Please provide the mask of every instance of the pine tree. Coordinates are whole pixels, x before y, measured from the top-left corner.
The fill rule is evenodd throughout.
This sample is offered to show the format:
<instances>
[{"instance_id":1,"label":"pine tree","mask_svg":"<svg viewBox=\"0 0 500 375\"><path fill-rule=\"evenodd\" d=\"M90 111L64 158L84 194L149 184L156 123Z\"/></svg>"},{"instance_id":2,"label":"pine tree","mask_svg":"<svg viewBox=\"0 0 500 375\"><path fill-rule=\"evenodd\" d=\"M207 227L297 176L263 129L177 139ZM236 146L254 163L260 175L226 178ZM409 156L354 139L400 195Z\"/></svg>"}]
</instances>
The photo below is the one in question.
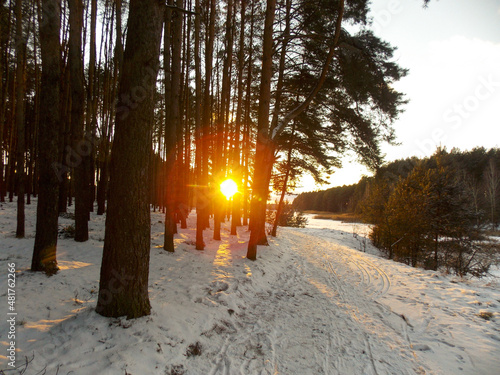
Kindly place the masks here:
<instances>
[{"instance_id":1,"label":"pine tree","mask_svg":"<svg viewBox=\"0 0 500 375\"><path fill-rule=\"evenodd\" d=\"M16 173L18 190L17 193L18 197L17 206L17 221L16 238L23 238L25 234L25 190L26 184L25 161L25 98L25 85L26 43L26 37L23 30L23 5L21 0L16 0L16 57L16 120L17 135L16 158Z\"/></svg>"},{"instance_id":2,"label":"pine tree","mask_svg":"<svg viewBox=\"0 0 500 375\"><path fill-rule=\"evenodd\" d=\"M148 296L148 284L150 241L150 220L148 174L152 135L154 96L158 68L163 16L163 8L160 2L153 0L144 1L132 0L130 4L127 39L123 60L123 70L120 78L118 107L123 109L116 116L116 126L111 158L110 191L107 214L103 258L101 268L99 294L96 310L99 314L106 316L135 318L150 314L150 304ZM132 107L127 107L127 99L137 90L142 90L141 100L136 99Z\"/></svg>"},{"instance_id":3,"label":"pine tree","mask_svg":"<svg viewBox=\"0 0 500 375\"><path fill-rule=\"evenodd\" d=\"M456 172L449 167L444 165L445 154L439 150L427 163L423 162L416 166L407 177L399 181L390 195L387 204L372 211L373 216L378 218L374 231L378 244L392 252L397 260L404 261L414 266L421 266L434 270L443 265L454 268L458 274L464 271L465 257L472 248L472 241L478 238L473 207L462 183L456 176Z\"/></svg>"},{"instance_id":4,"label":"pine tree","mask_svg":"<svg viewBox=\"0 0 500 375\"><path fill-rule=\"evenodd\" d=\"M83 70L82 43L83 13L83 4L81 0L69 0L70 18L69 56L68 59L70 79L71 107L70 111L71 145L71 153L70 157L73 161L75 201L75 241L84 242L88 240L89 203L87 174L85 169L86 165L84 159L88 156L87 149L83 150L84 142L84 99Z\"/></svg>"},{"instance_id":5,"label":"pine tree","mask_svg":"<svg viewBox=\"0 0 500 375\"><path fill-rule=\"evenodd\" d=\"M40 121L38 137L39 150L38 157L39 181L39 194L37 208L36 233L31 267L31 271L42 271L51 276L58 271L56 253L58 230L58 211L59 179L54 167L58 162L58 144L60 120L59 110L60 48L60 0L42 0L42 21L40 25L40 38L42 61L41 94L41 104Z\"/></svg>"}]
</instances>

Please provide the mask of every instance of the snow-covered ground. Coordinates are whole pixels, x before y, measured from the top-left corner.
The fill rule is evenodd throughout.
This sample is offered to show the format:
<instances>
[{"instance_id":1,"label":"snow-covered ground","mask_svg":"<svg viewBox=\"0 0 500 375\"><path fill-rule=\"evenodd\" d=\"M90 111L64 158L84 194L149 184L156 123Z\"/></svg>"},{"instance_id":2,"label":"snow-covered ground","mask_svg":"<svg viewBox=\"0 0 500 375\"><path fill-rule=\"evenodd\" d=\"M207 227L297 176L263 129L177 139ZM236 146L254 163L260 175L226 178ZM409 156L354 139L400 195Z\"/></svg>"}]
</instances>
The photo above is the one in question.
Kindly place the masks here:
<instances>
[{"instance_id":1,"label":"snow-covered ground","mask_svg":"<svg viewBox=\"0 0 500 375\"><path fill-rule=\"evenodd\" d=\"M27 239L15 239L15 203L5 203L0 206L0 368L8 371L9 326L8 317L8 263L16 263L16 364L22 371L28 361L26 374L128 374L132 375L155 374L343 374L499 374L500 365L500 284L498 279L466 280L413 268L381 258L366 238L369 227L323 220L310 220L308 229L281 228L269 247L259 247L258 260L253 262L245 258L248 233L245 227L238 228L238 236L230 236L228 226L223 227L223 241L211 241L211 231L205 231L206 251L194 250L194 213L188 220L189 228L176 235L176 252L172 254L162 251L163 216L152 212L152 235L149 291L152 308L151 316L133 320L104 318L94 312L103 244L104 218L92 215L90 241L76 244L72 239L60 239L58 245L59 274L49 278L41 274L29 272L34 238L34 205L27 207ZM69 225L72 220L60 218L61 227Z\"/></svg>"}]
</instances>

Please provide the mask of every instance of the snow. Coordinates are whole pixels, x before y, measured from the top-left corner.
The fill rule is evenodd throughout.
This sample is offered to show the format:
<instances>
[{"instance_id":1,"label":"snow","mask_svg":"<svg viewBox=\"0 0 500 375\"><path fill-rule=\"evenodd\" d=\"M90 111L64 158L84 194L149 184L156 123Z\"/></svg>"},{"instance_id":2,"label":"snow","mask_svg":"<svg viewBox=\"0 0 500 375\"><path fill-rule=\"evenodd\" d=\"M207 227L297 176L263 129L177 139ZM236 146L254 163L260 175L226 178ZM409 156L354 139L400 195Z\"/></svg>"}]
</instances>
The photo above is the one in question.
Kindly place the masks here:
<instances>
[{"instance_id":1,"label":"snow","mask_svg":"<svg viewBox=\"0 0 500 375\"><path fill-rule=\"evenodd\" d=\"M163 252L163 215L152 211L152 235L149 292L153 314L136 320L105 318L95 313L104 235L104 217L92 216L90 224L90 240L84 244L61 238L58 243L59 274L51 277L29 271L34 238L35 202L27 208L27 239L15 239L15 203L3 203L0 209L0 369L8 370L7 263L16 263L16 331L17 365L23 370L28 359L26 374L160 374L429 374L497 374L500 367L500 283L497 277L468 280L414 268L384 259L367 239L370 227L359 224L347 224L326 220L311 220L307 229L279 228L278 238L270 238L270 247L259 247L258 260L253 262L245 258L248 235L246 227L238 227L238 236L231 236L228 225L223 226L222 241L211 241L211 230L205 230L206 250L194 250L194 211L188 218L188 228L176 235L176 253ZM60 228L72 224L70 219L60 218Z\"/></svg>"}]
</instances>

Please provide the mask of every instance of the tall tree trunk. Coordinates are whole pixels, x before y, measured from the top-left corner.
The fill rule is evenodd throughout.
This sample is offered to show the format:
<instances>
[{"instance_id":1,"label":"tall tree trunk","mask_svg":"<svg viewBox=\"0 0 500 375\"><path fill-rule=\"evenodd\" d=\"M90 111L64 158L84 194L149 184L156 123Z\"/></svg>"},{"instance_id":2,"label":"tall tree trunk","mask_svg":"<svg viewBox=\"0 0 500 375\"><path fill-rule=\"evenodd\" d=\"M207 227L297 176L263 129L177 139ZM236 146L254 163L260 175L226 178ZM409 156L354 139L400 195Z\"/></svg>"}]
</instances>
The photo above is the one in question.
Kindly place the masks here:
<instances>
[{"instance_id":1,"label":"tall tree trunk","mask_svg":"<svg viewBox=\"0 0 500 375\"><path fill-rule=\"evenodd\" d=\"M271 234L273 237L277 237L277 229L282 213L285 195L286 195L288 180L290 175L291 169L291 162L293 150L294 144L293 146L293 141L295 130L295 122L294 124L291 136L292 141L289 146L287 158L287 166L283 183L280 197L273 226Z\"/></svg>"},{"instance_id":2,"label":"tall tree trunk","mask_svg":"<svg viewBox=\"0 0 500 375\"><path fill-rule=\"evenodd\" d=\"M95 180L96 152L95 145L97 122L97 102L95 98L95 79L96 57L96 28L97 6L97 0L90 0L90 11L90 34L89 57L87 99L86 118L85 122L86 126L86 139L90 148L88 152L89 155L84 157L85 170L86 174L89 211L93 212L93 204L96 197L95 194ZM119 13L117 12L117 18Z\"/></svg>"},{"instance_id":3,"label":"tall tree trunk","mask_svg":"<svg viewBox=\"0 0 500 375\"><path fill-rule=\"evenodd\" d=\"M181 100L182 72L181 64L182 60L183 13L180 11L174 11L172 14L172 43L171 76L171 100L170 105L172 124L174 128L177 141L174 147L174 151L176 158L170 180L173 185L173 196L175 216L180 215L180 198L181 194L180 187L181 174L183 169L182 123L181 112ZM175 4L176 8L183 9L183 0L175 0Z\"/></svg>"},{"instance_id":4,"label":"tall tree trunk","mask_svg":"<svg viewBox=\"0 0 500 375\"><path fill-rule=\"evenodd\" d=\"M283 33L283 41L281 49L278 72L278 77L274 109L273 118L271 124L271 129L276 128L280 114L281 108L283 82L284 78L286 55L289 41L290 31L290 26L291 0L286 0L285 29ZM273 226L271 235L276 237L278 223L281 215L284 197L286 193L286 188L290 171L290 165L293 142L289 148L287 164L288 166L286 173L280 198L277 209L276 216ZM292 139L293 137L293 130L292 132Z\"/></svg>"},{"instance_id":5,"label":"tall tree trunk","mask_svg":"<svg viewBox=\"0 0 500 375\"><path fill-rule=\"evenodd\" d=\"M234 141L232 153L232 173L238 185L241 189L243 179L240 158L240 141L241 121L243 109L243 73L245 62L245 56L244 52L245 40L245 16L247 0L241 0L240 19L241 20L239 41L238 64L237 95L237 105L235 122ZM231 235L237 235L237 226L241 226L241 194L234 194L233 199L231 218Z\"/></svg>"},{"instance_id":6,"label":"tall tree trunk","mask_svg":"<svg viewBox=\"0 0 500 375\"><path fill-rule=\"evenodd\" d=\"M24 105L25 83L25 67L26 45L26 38L23 33L22 8L22 0L16 0L16 67L16 112L17 144L16 150L17 180L17 221L16 238L23 238L25 235L25 186L26 182L25 165L25 110Z\"/></svg>"},{"instance_id":7,"label":"tall tree trunk","mask_svg":"<svg viewBox=\"0 0 500 375\"><path fill-rule=\"evenodd\" d=\"M202 116L202 127L203 131L202 142L203 155L202 160L202 188L205 194L202 194L204 202L204 210L200 213L202 218L205 229L209 227L210 203L210 190L208 186L209 178L209 156L210 140L212 117L213 112L211 90L213 70L213 57L215 34L216 0L210 0L209 5L210 5L209 14L208 30L205 49L205 81Z\"/></svg>"},{"instance_id":8,"label":"tall tree trunk","mask_svg":"<svg viewBox=\"0 0 500 375\"><path fill-rule=\"evenodd\" d=\"M286 0L285 27L283 34L283 41L281 46L281 50L278 71L278 77L276 89L275 101L272 121L271 122L271 129L275 129L278 124L278 120L280 115L282 98L282 94L284 82L285 65L287 52L288 52L288 46L290 38L290 26L291 0Z\"/></svg>"},{"instance_id":9,"label":"tall tree trunk","mask_svg":"<svg viewBox=\"0 0 500 375\"><path fill-rule=\"evenodd\" d=\"M84 96L83 75L82 42L83 8L82 0L68 0L70 12L70 29L68 62L70 71L71 101L71 145L72 149L69 158L74 171L75 215L75 241L80 242L88 241L88 227L89 211L88 202L89 198L88 193L88 182L86 170L87 164L84 159L89 156L89 148L88 141L84 140Z\"/></svg>"},{"instance_id":10,"label":"tall tree trunk","mask_svg":"<svg viewBox=\"0 0 500 375\"><path fill-rule=\"evenodd\" d=\"M68 66L63 67L60 82L60 90L63 94L60 97L60 120L61 118L59 141L59 160L61 164L59 194L59 213L67 211L70 180L68 180L68 173L70 169L66 163L68 152L70 141L70 122L71 116L70 109L71 105L70 88L70 76Z\"/></svg>"},{"instance_id":11,"label":"tall tree trunk","mask_svg":"<svg viewBox=\"0 0 500 375\"><path fill-rule=\"evenodd\" d=\"M112 149L110 175L110 190L106 223L104 248L100 279L100 288L96 311L105 316L135 318L150 314L150 304L148 294L148 282L150 250L150 223L149 190L147 184L148 163L152 145L152 133L154 101L164 6L156 0L131 0L130 5L127 39L119 88L119 108L125 107L121 113L117 113L115 123L115 136ZM141 100L134 101L132 108L121 100L137 90L142 90Z\"/></svg>"},{"instance_id":12,"label":"tall tree trunk","mask_svg":"<svg viewBox=\"0 0 500 375\"><path fill-rule=\"evenodd\" d=\"M31 271L43 271L50 276L58 271L56 255L58 228L58 199L59 181L53 167L58 161L58 142L60 122L59 113L60 43L59 39L60 27L60 0L42 0L42 22L40 26L40 37L42 61L41 106L39 136L39 152L38 156L39 178L39 194L37 208L36 233L31 267Z\"/></svg>"},{"instance_id":13,"label":"tall tree trunk","mask_svg":"<svg viewBox=\"0 0 500 375\"><path fill-rule=\"evenodd\" d=\"M38 137L40 118L40 75L40 71L39 64L37 56L38 52L38 45L35 37L34 46L34 54L35 94L34 102L35 104L35 116L34 131L32 135L33 143L33 151L31 157L35 160L38 153ZM32 187L33 185L32 193L34 197L38 195L38 167L36 162L33 169ZM37 19L40 14L38 6L34 5L37 10Z\"/></svg>"},{"instance_id":14,"label":"tall tree trunk","mask_svg":"<svg viewBox=\"0 0 500 375\"><path fill-rule=\"evenodd\" d=\"M271 94L272 62L273 48L273 26L275 14L276 0L267 0L267 4L264 29L261 80L259 97L257 138L255 162L251 205L250 222L250 228L251 232L248 245L247 256L248 259L255 260L257 253L257 245L267 244L265 232L265 213L268 195L267 170L269 167L266 163L269 155L273 153L269 143L269 113Z\"/></svg>"},{"instance_id":15,"label":"tall tree trunk","mask_svg":"<svg viewBox=\"0 0 500 375\"><path fill-rule=\"evenodd\" d=\"M6 190L5 191L4 168L4 161L3 163L4 155L3 138L4 126L6 103L6 91L8 79L8 75L6 73L6 82L5 87L3 83L3 79L0 79L0 202L4 202ZM7 53L7 49L2 40L0 40L0 75L4 76L4 68L5 70L4 58L6 58ZM3 2L0 5L0 19L4 20L4 15L6 11ZM0 35L5 35L3 34L8 32L5 28L4 22L0 22Z\"/></svg>"},{"instance_id":16,"label":"tall tree trunk","mask_svg":"<svg viewBox=\"0 0 500 375\"><path fill-rule=\"evenodd\" d=\"M107 99L103 105L102 114L107 114L103 132L99 154L99 161L100 171L97 192L97 215L103 215L106 209L106 201L108 190L109 168L109 158L111 130L112 125L109 119L113 117L114 113L114 99L116 96L117 82L121 69L123 57L122 32L122 24L121 20L122 16L121 6L122 0L115 0L116 14L116 28L115 49L113 69L113 75L111 79L110 74L110 69L106 67L106 76L104 84L105 95ZM93 110L97 111L97 100L94 99L95 102Z\"/></svg>"},{"instance_id":17,"label":"tall tree trunk","mask_svg":"<svg viewBox=\"0 0 500 375\"><path fill-rule=\"evenodd\" d=\"M218 184L224 180L226 168L226 140L227 136L226 131L228 126L230 93L231 92L230 79L230 69L232 64L233 40L233 0L228 0L227 5L226 27L225 34L225 56L222 77L221 100L220 112L218 118L216 126L217 128L216 143L214 179L216 183L217 190L214 195L214 240L220 240L221 223L224 215L225 199L218 188Z\"/></svg>"},{"instance_id":18,"label":"tall tree trunk","mask_svg":"<svg viewBox=\"0 0 500 375\"><path fill-rule=\"evenodd\" d=\"M248 219L249 191L248 187L249 183L249 167L251 136L251 129L252 131L250 111L251 113L251 86L253 75L253 48L250 47L248 62L245 102L244 128L243 135L243 148L242 146L244 171L243 180L243 225L248 225ZM249 46L253 46L254 32L255 1L252 1L250 20L250 25Z\"/></svg>"},{"instance_id":19,"label":"tall tree trunk","mask_svg":"<svg viewBox=\"0 0 500 375\"><path fill-rule=\"evenodd\" d=\"M164 249L169 252L174 252L174 229L176 225L174 218L175 210L174 169L175 155L175 149L176 131L175 124L173 120L172 91L171 48L172 9L168 6L165 11L164 36L164 52L165 96L165 148L166 160L164 164L166 184L165 201L165 216ZM173 0L169 0L169 4L173 5Z\"/></svg>"},{"instance_id":20,"label":"tall tree trunk","mask_svg":"<svg viewBox=\"0 0 500 375\"><path fill-rule=\"evenodd\" d=\"M202 217L202 212L204 208L202 169L202 159L203 155L202 140L201 113L201 100L202 96L201 89L201 69L200 32L201 34L200 19L201 15L200 0L195 0L195 29L194 33L195 41L194 53L195 63L195 142L196 146L195 157L195 175L196 187L195 192L197 220L196 223L196 250L204 250L205 243L204 245L203 233L204 227Z\"/></svg>"},{"instance_id":21,"label":"tall tree trunk","mask_svg":"<svg viewBox=\"0 0 500 375\"><path fill-rule=\"evenodd\" d=\"M15 147L17 139L15 131L10 131L10 137L8 151L8 164L6 174L6 180L7 190L9 194L9 202L13 202L15 187ZM9 97L13 100L10 100L10 118L6 119L12 123L16 120L11 117L15 117L15 100L12 98L15 98L15 78L8 81L10 90ZM9 65L9 61L7 58L7 66Z\"/></svg>"},{"instance_id":22,"label":"tall tree trunk","mask_svg":"<svg viewBox=\"0 0 500 375\"><path fill-rule=\"evenodd\" d=\"M181 229L187 229L187 219L190 209L190 200L191 184L190 186L191 173L190 169L191 157L190 153L191 149L191 92L190 88L191 64L191 18L188 18L184 23L184 35L183 42L184 46L183 67L183 75L185 79L183 83L182 98L182 107L184 111L184 119L182 127L184 133L180 132L181 140L179 147L183 145L183 157L182 167L180 171L178 184L179 188L179 205L178 209L180 214ZM191 0L184 5L191 10Z\"/></svg>"}]
</instances>

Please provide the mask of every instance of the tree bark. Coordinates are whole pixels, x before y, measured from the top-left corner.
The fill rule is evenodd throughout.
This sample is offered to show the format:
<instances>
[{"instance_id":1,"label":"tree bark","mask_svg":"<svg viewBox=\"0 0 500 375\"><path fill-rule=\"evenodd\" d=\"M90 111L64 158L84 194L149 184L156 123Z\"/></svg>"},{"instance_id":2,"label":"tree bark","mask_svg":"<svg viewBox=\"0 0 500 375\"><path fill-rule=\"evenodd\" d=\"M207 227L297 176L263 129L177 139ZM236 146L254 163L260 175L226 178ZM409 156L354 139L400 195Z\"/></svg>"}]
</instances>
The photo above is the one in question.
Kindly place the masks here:
<instances>
[{"instance_id":1,"label":"tree bark","mask_svg":"<svg viewBox=\"0 0 500 375\"><path fill-rule=\"evenodd\" d=\"M217 190L214 195L214 227L213 240L221 240L220 231L224 213L225 199L218 189L218 185L222 182L225 176L226 166L226 130L228 125L230 93L230 69L232 62L233 40L232 23L233 1L228 0L227 5L226 27L225 34L225 57L223 66L220 110L216 125L217 130L216 139L216 147L214 163L215 167L214 172L215 187Z\"/></svg>"},{"instance_id":2,"label":"tree bark","mask_svg":"<svg viewBox=\"0 0 500 375\"><path fill-rule=\"evenodd\" d=\"M56 255L58 228L58 208L59 178L54 168L58 161L58 142L60 122L59 113L60 43L59 39L60 25L60 0L42 0L42 22L40 26L40 37L42 61L41 94L41 107L39 133L39 152L38 157L39 179L39 194L37 208L36 233L31 267L31 271L42 271L51 276L58 271Z\"/></svg>"},{"instance_id":3,"label":"tree bark","mask_svg":"<svg viewBox=\"0 0 500 375\"><path fill-rule=\"evenodd\" d=\"M269 128L269 113L271 94L272 62L273 48L273 26L275 14L276 0L267 0L267 4L264 29L263 44L263 50L260 91L259 97L257 138L252 197L251 201L250 226L251 233L248 245L247 258L252 260L256 260L257 250L257 245L267 244L265 232L265 211L267 202L269 185L266 180L268 165L266 165L266 161L270 152L273 152L269 148L268 136Z\"/></svg>"},{"instance_id":4,"label":"tree bark","mask_svg":"<svg viewBox=\"0 0 500 375\"><path fill-rule=\"evenodd\" d=\"M148 281L150 250L150 216L148 180L148 165L152 144L152 132L154 101L164 6L156 0L131 0L130 5L127 39L119 88L119 99L115 123L115 135L111 156L109 198L106 222L104 250L100 278L100 288L96 311L103 316L135 318L150 314L150 304L148 294ZM132 102L124 102L128 97Z\"/></svg>"},{"instance_id":5,"label":"tree bark","mask_svg":"<svg viewBox=\"0 0 500 375\"><path fill-rule=\"evenodd\" d=\"M207 36L205 50L205 82L203 102L202 119L203 136L202 141L203 156L202 159L202 178L203 202L204 210L200 212L204 227L209 229L210 199L210 190L208 185L209 179L209 152L212 115L212 100L211 91L213 63L213 57L215 34L216 0L210 0L208 31Z\"/></svg>"},{"instance_id":6,"label":"tree bark","mask_svg":"<svg viewBox=\"0 0 500 375\"><path fill-rule=\"evenodd\" d=\"M16 238L24 238L25 234L25 186L26 182L25 165L25 112L24 105L25 83L25 66L26 44L26 39L23 32L22 18L22 0L16 0L16 6L15 10L16 14L16 84L16 110L15 114L17 133L16 159L17 193L17 221Z\"/></svg>"},{"instance_id":7,"label":"tree bark","mask_svg":"<svg viewBox=\"0 0 500 375\"><path fill-rule=\"evenodd\" d=\"M85 160L88 156L91 149L90 142L84 139L84 97L83 74L82 41L83 9L83 5L81 0L68 0L70 13L69 18L70 25L69 48L68 62L70 71L71 119L71 149L68 157L69 163L73 168L75 203L75 241L80 242L84 242L88 240L88 220L89 216L88 201L88 183Z\"/></svg>"},{"instance_id":8,"label":"tree bark","mask_svg":"<svg viewBox=\"0 0 500 375\"><path fill-rule=\"evenodd\" d=\"M276 215L271 234L275 238L277 235L277 230L279 221L282 214L284 199L286 194L288 181L290 175L291 169L291 163L293 148L293 141L290 145L288 150L287 161L287 168L286 170L281 193L276 213ZM293 126L291 138L293 139L295 130L295 123Z\"/></svg>"},{"instance_id":9,"label":"tree bark","mask_svg":"<svg viewBox=\"0 0 500 375\"><path fill-rule=\"evenodd\" d=\"M174 252L174 236L176 224L174 219L175 211L175 204L174 173L175 151L176 129L172 113L173 109L172 102L172 80L171 57L171 50L172 38L171 34L172 20L172 11L168 6L165 10L164 35L164 52L165 96L165 152L166 156L165 167L166 192L165 193L165 216L164 249L169 252ZM169 0L169 4L173 5L173 0Z\"/></svg>"},{"instance_id":10,"label":"tree bark","mask_svg":"<svg viewBox=\"0 0 500 375\"><path fill-rule=\"evenodd\" d=\"M248 225L249 209L248 210L249 202L249 191L248 187L249 183L249 167L251 136L251 118L250 114L251 110L251 92L253 72L253 48L250 47L248 61L247 76L245 100L244 130L243 135L243 145L242 149L243 153L243 164L244 168L243 185L243 203L242 207L243 225ZM250 20L250 25L249 46L253 46L254 34L254 28L255 2L252 1Z\"/></svg>"},{"instance_id":11,"label":"tree bark","mask_svg":"<svg viewBox=\"0 0 500 375\"><path fill-rule=\"evenodd\" d=\"M66 67L62 66L60 82L60 92L62 93L60 96L60 117L61 121L60 125L59 146L59 161L61 164L59 194L59 212L62 213L67 211L68 201L68 197L70 188L71 180L68 179L68 173L70 170L66 162L69 147L65 147L70 144L70 120L71 116L70 109L71 104L70 89L70 85L69 83L70 79L69 70L67 66Z\"/></svg>"},{"instance_id":12,"label":"tree bark","mask_svg":"<svg viewBox=\"0 0 500 375\"><path fill-rule=\"evenodd\" d=\"M116 28L115 49L113 69L113 75L111 79L110 74L110 68L106 69L104 82L105 98L109 96L109 99L104 101L102 112L103 112L103 119L106 112L108 114L108 118L112 118L114 114L114 108L113 104L116 96L116 89L119 75L121 71L123 56L121 17L122 13L121 8L122 0L115 0L116 12ZM102 122L105 123L103 133L99 155L99 159L100 171L97 192L97 215L103 215L106 210L106 200L108 192L109 166L110 141L111 133L111 121L108 119ZM96 101L93 110L96 111L97 103Z\"/></svg>"},{"instance_id":13,"label":"tree bark","mask_svg":"<svg viewBox=\"0 0 500 375\"><path fill-rule=\"evenodd\" d=\"M86 175L88 208L89 212L93 212L94 208L94 202L96 198L95 178L96 158L96 148L97 114L97 104L95 90L96 48L97 0L90 0L90 36L88 73L86 117L85 121L86 127L85 132L87 141L89 142L90 150L88 150L88 156L84 157ZM121 0L117 0L117 20L121 15Z\"/></svg>"},{"instance_id":14,"label":"tree bark","mask_svg":"<svg viewBox=\"0 0 500 375\"><path fill-rule=\"evenodd\" d=\"M496 214L496 200L498 192L500 185L500 177L498 174L494 159L492 157L489 161L486 171L486 185L487 197L489 201L490 209L490 216L492 228L495 229L497 225Z\"/></svg>"},{"instance_id":15,"label":"tree bark","mask_svg":"<svg viewBox=\"0 0 500 375\"><path fill-rule=\"evenodd\" d=\"M235 123L234 140L232 155L232 173L239 187L241 188L243 179L240 158L240 143L241 121L243 109L243 73L245 62L244 48L245 46L244 39L245 29L246 0L241 1L240 15L241 25L239 39L238 66L237 95L237 106ZM233 196L231 219L231 235L237 235L237 227L241 225L241 193Z\"/></svg>"},{"instance_id":16,"label":"tree bark","mask_svg":"<svg viewBox=\"0 0 500 375\"><path fill-rule=\"evenodd\" d=\"M200 36L201 28L200 21L201 15L200 0L195 0L195 36L194 56L195 60L195 142L196 146L195 157L195 176L196 186L195 190L197 219L196 222L196 250L204 250L205 243L204 245L203 233L204 227L202 218L202 214L204 202L202 194L203 194L202 163L203 151L201 119L201 101L202 97L201 86L201 75Z\"/></svg>"},{"instance_id":17,"label":"tree bark","mask_svg":"<svg viewBox=\"0 0 500 375\"><path fill-rule=\"evenodd\" d=\"M3 139L4 125L5 114L6 104L6 96L8 84L8 75L6 75L7 78L5 86L3 83L3 79L0 79L0 202L4 202L6 193L4 175L4 165L3 161L4 149L3 145L4 137ZM0 74L4 76L4 64L4 60L6 57L8 48L4 45L3 40L0 40ZM10 22L7 26L7 31L3 22L0 22L0 35L8 34ZM4 19L5 9L3 3L0 6L0 16L2 20Z\"/></svg>"},{"instance_id":18,"label":"tree bark","mask_svg":"<svg viewBox=\"0 0 500 375\"><path fill-rule=\"evenodd\" d=\"M282 92L284 77L286 56L290 33L290 26L291 0L286 0L285 29L283 33L283 43L281 47L281 50L278 73L278 78L273 118L271 124L271 129L275 128L277 125L281 110ZM276 237L279 219L281 215L284 198L286 192L286 188L290 171L290 165L292 149L292 145L291 144L288 154L288 169L287 169L279 202L271 234L274 237ZM292 133L292 139L293 137L293 131Z\"/></svg>"},{"instance_id":19,"label":"tree bark","mask_svg":"<svg viewBox=\"0 0 500 375\"><path fill-rule=\"evenodd\" d=\"M174 161L172 173L169 174L169 183L173 186L172 190L173 210L174 218L181 216L180 209L181 194L180 187L181 173L183 169L182 123L181 112L181 101L182 71L181 67L182 59L183 12L176 10L172 14L172 45L171 68L171 102L165 104L170 106L171 123L174 129L175 138L173 140L173 161ZM183 0L175 0L175 4L176 8L183 9ZM174 223L173 230L177 234L177 227Z\"/></svg>"}]
</instances>

